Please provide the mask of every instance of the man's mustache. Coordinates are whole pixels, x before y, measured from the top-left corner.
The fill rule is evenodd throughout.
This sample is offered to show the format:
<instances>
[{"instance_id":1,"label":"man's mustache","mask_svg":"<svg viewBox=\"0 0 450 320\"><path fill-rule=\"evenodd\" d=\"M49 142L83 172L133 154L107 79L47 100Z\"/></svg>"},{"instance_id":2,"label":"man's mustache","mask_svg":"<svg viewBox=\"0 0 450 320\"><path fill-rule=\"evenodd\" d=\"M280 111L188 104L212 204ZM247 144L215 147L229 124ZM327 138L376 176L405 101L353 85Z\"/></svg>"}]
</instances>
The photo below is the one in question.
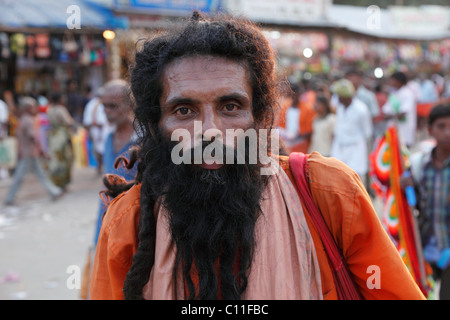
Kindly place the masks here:
<instances>
[{"instance_id":1,"label":"man's mustache","mask_svg":"<svg viewBox=\"0 0 450 320\"><path fill-rule=\"evenodd\" d=\"M177 129L172 132L170 139L172 148L169 150L172 163L176 165L182 164L199 165L205 164L230 165L234 164L255 165L260 166L260 175L272 175L278 171L278 166L274 166L271 157L279 154L279 134L277 130L259 129L250 128L245 131L242 129L227 129L225 137L217 135L209 139L205 140L206 136L202 134L201 139L193 140L190 132L184 129Z\"/></svg>"},{"instance_id":2,"label":"man's mustache","mask_svg":"<svg viewBox=\"0 0 450 320\"><path fill-rule=\"evenodd\" d=\"M249 164L250 159L249 155L251 151L249 142L246 139L244 147L244 152L236 147L225 144L220 140L214 140L210 141L202 141L187 150L177 148L177 145L171 142L172 162L178 164L174 159L174 154L178 159L182 158L186 160L182 163L189 164L199 164L206 163L210 164L214 163L219 164Z\"/></svg>"}]
</instances>

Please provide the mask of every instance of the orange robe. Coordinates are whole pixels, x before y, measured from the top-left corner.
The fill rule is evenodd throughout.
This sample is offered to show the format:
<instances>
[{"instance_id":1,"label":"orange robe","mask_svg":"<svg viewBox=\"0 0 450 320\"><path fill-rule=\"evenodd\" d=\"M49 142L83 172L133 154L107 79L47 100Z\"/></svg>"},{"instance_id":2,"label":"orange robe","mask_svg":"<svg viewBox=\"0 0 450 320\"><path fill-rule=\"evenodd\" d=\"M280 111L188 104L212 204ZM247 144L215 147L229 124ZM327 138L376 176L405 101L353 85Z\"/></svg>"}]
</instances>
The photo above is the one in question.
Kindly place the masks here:
<instances>
[{"instance_id":1,"label":"orange robe","mask_svg":"<svg viewBox=\"0 0 450 320\"><path fill-rule=\"evenodd\" d=\"M357 174L344 164L336 159L323 157L314 151L308 161L310 186L314 200L318 205L331 232L342 252L356 284L365 299L401 299L408 300L425 298L411 276L392 242L384 230L365 190ZM132 262L132 257L136 251L138 239L140 185L136 185L126 193L121 194L111 204L105 217L98 242L91 280L91 299L123 299L122 287ZM320 239L305 208L303 209L314 244L319 265L323 298L328 300L337 299L337 293L324 249ZM280 157L280 164L290 179L294 181L289 166L288 157ZM370 287L373 270L380 273L376 275L380 285L379 289Z\"/></svg>"},{"instance_id":2,"label":"orange robe","mask_svg":"<svg viewBox=\"0 0 450 320\"><path fill-rule=\"evenodd\" d=\"M316 116L316 112L314 106L316 99L316 95L314 91L308 91L303 94L297 105L300 111L299 122L299 130L298 135L302 136L305 135L312 134L313 128L313 121ZM282 128L286 128L286 118L287 110L291 105L287 103L292 103L292 99L285 99L282 103L278 116L276 118L275 125ZM311 139L310 135L309 137L294 145L289 148L289 152L301 152L306 153L308 152Z\"/></svg>"}]
</instances>

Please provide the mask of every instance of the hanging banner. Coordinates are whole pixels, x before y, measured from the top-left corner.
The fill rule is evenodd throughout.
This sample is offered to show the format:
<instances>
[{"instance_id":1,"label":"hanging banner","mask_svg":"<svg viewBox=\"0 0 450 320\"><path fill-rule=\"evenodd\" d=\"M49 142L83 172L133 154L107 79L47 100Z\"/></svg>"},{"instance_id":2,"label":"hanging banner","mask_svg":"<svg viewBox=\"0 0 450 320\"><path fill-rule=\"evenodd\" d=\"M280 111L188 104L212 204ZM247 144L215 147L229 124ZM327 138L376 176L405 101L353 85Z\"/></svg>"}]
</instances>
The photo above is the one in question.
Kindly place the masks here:
<instances>
[{"instance_id":1,"label":"hanging banner","mask_svg":"<svg viewBox=\"0 0 450 320\"><path fill-rule=\"evenodd\" d=\"M399 6L391 6L389 9L391 15L392 25L398 35L399 34L412 35L410 34L420 35L439 34L448 32L450 25L450 9L443 6L423 5L419 7Z\"/></svg>"},{"instance_id":2,"label":"hanging banner","mask_svg":"<svg viewBox=\"0 0 450 320\"><path fill-rule=\"evenodd\" d=\"M241 14L254 21L261 22L287 24L295 24L318 23L322 21L326 15L327 10L331 3L329 0L279 0L275 1L271 0L229 0L224 5L228 11L234 14Z\"/></svg>"},{"instance_id":3,"label":"hanging banner","mask_svg":"<svg viewBox=\"0 0 450 320\"><path fill-rule=\"evenodd\" d=\"M403 174L405 170L405 164L408 160L408 156L400 144L396 126L390 126L386 131L384 135L378 138L375 144L374 150L370 157L371 168L370 175L373 182L372 185L378 196L382 198L384 203L383 214L381 219L386 231L395 245L401 257L419 287L426 297L429 295L433 285L431 277L432 272L430 267L427 263L424 258L416 221L411 208L408 203L406 196L400 185L400 178Z\"/></svg>"}]
</instances>

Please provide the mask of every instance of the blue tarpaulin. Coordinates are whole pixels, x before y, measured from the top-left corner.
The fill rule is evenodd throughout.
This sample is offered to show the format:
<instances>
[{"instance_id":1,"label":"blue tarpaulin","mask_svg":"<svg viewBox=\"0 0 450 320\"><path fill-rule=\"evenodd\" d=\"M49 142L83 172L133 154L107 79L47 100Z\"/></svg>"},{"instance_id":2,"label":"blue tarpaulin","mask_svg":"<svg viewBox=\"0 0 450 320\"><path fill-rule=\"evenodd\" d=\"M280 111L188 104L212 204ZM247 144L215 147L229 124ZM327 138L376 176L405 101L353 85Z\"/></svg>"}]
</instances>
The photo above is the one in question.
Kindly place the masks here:
<instances>
[{"instance_id":1,"label":"blue tarpaulin","mask_svg":"<svg viewBox=\"0 0 450 320\"><path fill-rule=\"evenodd\" d=\"M86 0L0 0L0 27L17 28L67 28L74 17L79 18L80 28L95 28L99 29L116 28L124 28L125 24L123 20L115 17L111 10L102 6Z\"/></svg>"},{"instance_id":2,"label":"blue tarpaulin","mask_svg":"<svg viewBox=\"0 0 450 320\"><path fill-rule=\"evenodd\" d=\"M169 0L162 1L160 0L156 1L148 0L130 0L130 6L136 8L162 9L178 11L192 11L192 9L197 9L204 12L210 12L217 1L209 0L179 0L175 1Z\"/></svg>"},{"instance_id":3,"label":"blue tarpaulin","mask_svg":"<svg viewBox=\"0 0 450 320\"><path fill-rule=\"evenodd\" d=\"M173 16L188 16L192 14L193 10L198 10L204 13L210 13L217 12L221 6L222 0L130 0L125 6L118 0L114 0L115 7L120 10L145 13L166 15Z\"/></svg>"}]
</instances>

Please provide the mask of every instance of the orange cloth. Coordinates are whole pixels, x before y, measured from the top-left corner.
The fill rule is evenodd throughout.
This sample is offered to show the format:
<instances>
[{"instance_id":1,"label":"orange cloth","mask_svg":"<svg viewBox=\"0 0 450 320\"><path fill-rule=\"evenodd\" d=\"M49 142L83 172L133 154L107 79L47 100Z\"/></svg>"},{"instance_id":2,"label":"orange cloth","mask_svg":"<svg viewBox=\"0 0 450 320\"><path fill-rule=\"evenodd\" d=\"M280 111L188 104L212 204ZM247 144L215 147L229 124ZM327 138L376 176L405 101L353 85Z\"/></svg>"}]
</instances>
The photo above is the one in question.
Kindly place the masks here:
<instances>
[{"instance_id":1,"label":"orange cloth","mask_svg":"<svg viewBox=\"0 0 450 320\"><path fill-rule=\"evenodd\" d=\"M299 152L306 153L308 152L311 140L311 135L313 131L313 122L317 114L314 108L314 105L316 100L316 96L315 92L311 90L306 92L302 94L300 99L298 103L298 107L300 111L299 122L299 130L298 134L301 136L310 135L304 139L300 142L289 147L288 146L289 152Z\"/></svg>"},{"instance_id":2,"label":"orange cloth","mask_svg":"<svg viewBox=\"0 0 450 320\"><path fill-rule=\"evenodd\" d=\"M298 134L301 135L312 133L313 128L312 127L313 121L316 115L316 110L315 112L314 106L316 98L316 95L314 91L310 91L303 94L301 99L298 103L298 107L300 111L299 122L299 130ZM275 126L277 127L286 128L286 116L287 110L292 104L292 99L288 98L285 98L280 101L280 107L277 117L276 115Z\"/></svg>"},{"instance_id":3,"label":"orange cloth","mask_svg":"<svg viewBox=\"0 0 450 320\"><path fill-rule=\"evenodd\" d=\"M293 99L290 97L282 97L279 102L279 108L275 111L277 111L275 115L274 124L275 127L286 128L286 116L287 110L292 104Z\"/></svg>"},{"instance_id":4,"label":"orange cloth","mask_svg":"<svg viewBox=\"0 0 450 320\"><path fill-rule=\"evenodd\" d=\"M316 94L314 91L310 90L301 95L301 97L298 106L300 110L300 124L299 128L300 130L299 134L301 135L303 134L312 133L312 127L313 121L316 115L314 107L316 99Z\"/></svg>"},{"instance_id":5,"label":"orange cloth","mask_svg":"<svg viewBox=\"0 0 450 320\"><path fill-rule=\"evenodd\" d=\"M90 292L92 300L116 300L124 298L122 290L126 275L131 266L133 256L137 249L139 225L140 199L140 184L131 188L127 193L123 193L114 199L111 203L103 221L95 253L95 257L92 271Z\"/></svg>"},{"instance_id":6,"label":"orange cloth","mask_svg":"<svg viewBox=\"0 0 450 320\"><path fill-rule=\"evenodd\" d=\"M356 283L365 299L425 299L403 262L395 247L382 227L369 198L358 176L349 167L333 158L325 158L313 151L308 162L312 195L319 207L337 243L343 250L343 254ZM113 201L106 215L98 242L91 283L91 299L123 299L122 287L136 250L138 229L140 186L137 185ZM305 209L303 209L315 247L320 270L323 299L338 299L329 265L319 237ZM367 284L374 272L372 266L376 267L379 272L380 289L370 289ZM280 164L291 181L294 181L289 168L288 157L280 157Z\"/></svg>"},{"instance_id":7,"label":"orange cloth","mask_svg":"<svg viewBox=\"0 0 450 320\"><path fill-rule=\"evenodd\" d=\"M346 165L336 159L323 157L315 151L309 157L308 166L310 187L315 202L318 206L337 244L342 250L344 258L362 295L366 299L378 299L385 300L398 299L405 300L426 299L414 281L389 237L382 226L369 197L358 175ZM316 252L321 270L324 299L337 299L337 294L325 252L319 236L313 225L310 216L306 215L311 234L316 244ZM370 289L368 283L375 274L372 267L379 271L380 289ZM281 165L286 171L291 180L295 184L293 176L289 168L288 157L281 157Z\"/></svg>"}]
</instances>

